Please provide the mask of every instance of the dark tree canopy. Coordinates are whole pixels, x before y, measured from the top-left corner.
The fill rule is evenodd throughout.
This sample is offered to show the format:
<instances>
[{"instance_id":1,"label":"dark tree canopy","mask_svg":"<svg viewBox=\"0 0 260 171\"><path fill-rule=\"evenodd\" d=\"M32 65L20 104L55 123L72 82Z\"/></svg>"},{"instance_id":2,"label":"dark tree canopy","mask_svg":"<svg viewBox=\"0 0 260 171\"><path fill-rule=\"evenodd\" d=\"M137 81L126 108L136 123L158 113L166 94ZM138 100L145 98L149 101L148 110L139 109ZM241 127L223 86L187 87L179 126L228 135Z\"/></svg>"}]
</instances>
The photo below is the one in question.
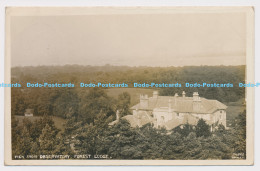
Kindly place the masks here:
<instances>
[{"instance_id":1,"label":"dark tree canopy","mask_svg":"<svg viewBox=\"0 0 260 171\"><path fill-rule=\"evenodd\" d=\"M197 137L203 137L201 136L208 137L212 134L211 133L210 126L207 124L205 120L201 119L200 119L197 124L195 128L195 130Z\"/></svg>"}]
</instances>

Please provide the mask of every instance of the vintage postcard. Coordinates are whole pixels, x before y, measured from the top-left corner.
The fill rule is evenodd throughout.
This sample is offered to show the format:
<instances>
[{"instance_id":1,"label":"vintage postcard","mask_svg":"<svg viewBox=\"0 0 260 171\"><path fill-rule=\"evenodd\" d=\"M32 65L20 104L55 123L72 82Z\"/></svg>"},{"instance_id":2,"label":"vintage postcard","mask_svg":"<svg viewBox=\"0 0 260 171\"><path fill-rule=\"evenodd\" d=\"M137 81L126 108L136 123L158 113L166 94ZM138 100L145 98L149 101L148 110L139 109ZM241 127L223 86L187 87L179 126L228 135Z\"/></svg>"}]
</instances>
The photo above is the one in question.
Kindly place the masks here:
<instances>
[{"instance_id":1,"label":"vintage postcard","mask_svg":"<svg viewBox=\"0 0 260 171\"><path fill-rule=\"evenodd\" d=\"M254 159L254 7L248 7L8 7L6 11L6 35L5 82L0 85L5 88L5 165L11 165L253 165Z\"/></svg>"}]
</instances>

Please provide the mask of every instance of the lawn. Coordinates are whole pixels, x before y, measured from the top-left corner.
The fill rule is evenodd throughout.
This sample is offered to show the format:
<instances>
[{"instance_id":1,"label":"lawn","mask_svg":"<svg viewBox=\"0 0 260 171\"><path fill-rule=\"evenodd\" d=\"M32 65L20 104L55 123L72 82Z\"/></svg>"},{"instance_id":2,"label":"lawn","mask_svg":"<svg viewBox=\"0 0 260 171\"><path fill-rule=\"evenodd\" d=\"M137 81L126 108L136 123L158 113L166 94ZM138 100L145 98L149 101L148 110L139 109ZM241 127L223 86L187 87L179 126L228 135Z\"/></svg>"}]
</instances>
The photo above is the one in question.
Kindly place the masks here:
<instances>
[{"instance_id":1,"label":"lawn","mask_svg":"<svg viewBox=\"0 0 260 171\"><path fill-rule=\"evenodd\" d=\"M227 104L228 107L226 111L227 115L227 124L229 127L230 122L231 124L233 120L234 121L236 117L246 109L246 105L243 102L245 101L242 99L240 99L236 102L231 102Z\"/></svg>"}]
</instances>

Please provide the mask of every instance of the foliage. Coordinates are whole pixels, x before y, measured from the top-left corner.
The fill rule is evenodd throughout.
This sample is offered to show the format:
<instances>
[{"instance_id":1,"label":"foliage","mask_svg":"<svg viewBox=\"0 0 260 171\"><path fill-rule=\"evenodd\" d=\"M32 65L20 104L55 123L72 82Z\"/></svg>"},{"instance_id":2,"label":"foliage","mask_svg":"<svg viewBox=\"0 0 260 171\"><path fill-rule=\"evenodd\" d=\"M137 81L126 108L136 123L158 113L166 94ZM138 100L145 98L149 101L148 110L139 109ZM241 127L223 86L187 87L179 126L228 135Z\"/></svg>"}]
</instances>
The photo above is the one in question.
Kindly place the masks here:
<instances>
[{"instance_id":1,"label":"foliage","mask_svg":"<svg viewBox=\"0 0 260 171\"><path fill-rule=\"evenodd\" d=\"M173 129L173 131L178 133L182 136L183 136L187 137L190 133L195 131L192 125L191 125L187 123L186 122L183 126L183 128L182 128L179 126Z\"/></svg>"},{"instance_id":2,"label":"foliage","mask_svg":"<svg viewBox=\"0 0 260 171\"><path fill-rule=\"evenodd\" d=\"M12 123L12 150L13 158L15 158L15 156L22 156L27 157L27 155L57 154L61 155L62 154L72 154L72 152L70 148L65 144L63 143L65 142L63 138L58 136L59 131L55 126L53 121L51 117L45 116L44 117L40 119L33 122L27 119L23 119L22 123L18 123L15 119Z\"/></svg>"},{"instance_id":3,"label":"foliage","mask_svg":"<svg viewBox=\"0 0 260 171\"><path fill-rule=\"evenodd\" d=\"M235 142L235 151L238 153L242 153L246 154L246 111L243 112L238 115L237 120L235 127L236 132L235 137L236 141Z\"/></svg>"},{"instance_id":4,"label":"foliage","mask_svg":"<svg viewBox=\"0 0 260 171\"><path fill-rule=\"evenodd\" d=\"M122 118L124 116L130 114L129 108L130 106L131 97L129 93L125 92L121 93L123 94L119 94L118 99L118 101L117 110L118 108Z\"/></svg>"},{"instance_id":5,"label":"foliage","mask_svg":"<svg viewBox=\"0 0 260 171\"><path fill-rule=\"evenodd\" d=\"M107 154L110 159L151 159L184 160L226 159L231 159L233 153L244 152L243 143L245 136L244 126L238 125L236 130L234 129L226 130L223 125L219 125L217 131L208 134L209 127L202 118L194 128L188 123L169 132L163 128L157 129L150 124L140 127L132 128L127 120L121 119L116 125L108 127L108 123L112 122L112 117L107 117L107 113L101 113L97 114L92 123L84 124L75 120L75 117L67 117L67 121L65 124L65 130L62 136L58 136L58 132L53 123L50 117L45 116L44 118L32 122L27 119L23 119L23 125L19 125L15 119L12 124L13 140L13 155L44 154L91 154L92 157L98 154ZM245 115L240 114L241 118L237 120L237 124L245 124ZM70 148L70 144L75 144L75 149ZM37 124L41 129L35 129ZM239 138L243 138L241 141Z\"/></svg>"},{"instance_id":6,"label":"foliage","mask_svg":"<svg viewBox=\"0 0 260 171\"><path fill-rule=\"evenodd\" d=\"M211 135L210 129L210 126L207 124L205 120L201 119L200 119L197 124L195 128L195 130L197 137L203 137L201 136L208 137Z\"/></svg>"},{"instance_id":7,"label":"foliage","mask_svg":"<svg viewBox=\"0 0 260 171\"><path fill-rule=\"evenodd\" d=\"M244 97L245 93L245 89L238 86L239 83L245 83L245 66L201 66L171 67L144 67L100 66L101 67L92 66L66 65L68 66L50 66L28 67L16 67L12 68L12 82L19 83L23 86L19 88L12 88L12 114L17 115L23 115L25 109L30 108L34 109L35 115L43 116L45 114L63 117L70 108L72 108L74 112L86 118L93 119L93 116L85 116L88 115L93 115L92 111L86 113L85 109L92 106L86 106L88 98L92 99L93 92L97 93L97 98L102 97L98 100L94 98L95 102L102 102L102 98L106 101L109 98L102 95L102 92L94 91L91 93L85 88L79 88L80 82L89 83L124 83L129 85L129 87L133 87L133 83L178 83L182 85L181 87L170 88L158 88L160 95L173 95L185 91L187 96L191 96L194 91L200 92L200 96L210 99L216 99L222 102L231 102ZM44 87L30 88L26 87L27 82L32 83L42 83L43 81L51 84L58 83L71 83L75 84L75 88L48 88ZM186 87L185 82L194 83L229 83L233 84L233 87ZM123 105L125 109L128 99L127 94L124 94L117 100L122 101L121 97L125 100L125 104L113 104L116 105ZM107 109L105 106L99 105L103 108ZM107 88L100 88L102 91ZM122 112L125 114L125 110Z\"/></svg>"},{"instance_id":8,"label":"foliage","mask_svg":"<svg viewBox=\"0 0 260 171\"><path fill-rule=\"evenodd\" d=\"M97 114L101 113L105 113L108 116L112 116L110 115L114 114L114 108L113 99L112 99L108 96L107 95L103 89L97 88L93 88L89 90L89 91L82 99L80 105L81 106L79 112L80 110L80 114L79 116L81 120L85 120L85 122L90 123L92 123Z\"/></svg>"}]
</instances>

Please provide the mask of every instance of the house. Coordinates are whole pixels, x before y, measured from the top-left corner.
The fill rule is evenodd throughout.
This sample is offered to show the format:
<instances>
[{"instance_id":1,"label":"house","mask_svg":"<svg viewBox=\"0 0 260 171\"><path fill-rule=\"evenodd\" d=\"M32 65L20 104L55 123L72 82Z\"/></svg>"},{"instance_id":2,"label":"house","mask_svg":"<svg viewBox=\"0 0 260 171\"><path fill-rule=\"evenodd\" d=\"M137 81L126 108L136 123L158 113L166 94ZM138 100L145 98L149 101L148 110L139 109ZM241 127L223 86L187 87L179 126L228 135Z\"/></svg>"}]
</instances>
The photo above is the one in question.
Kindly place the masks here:
<instances>
[{"instance_id":1,"label":"house","mask_svg":"<svg viewBox=\"0 0 260 171\"><path fill-rule=\"evenodd\" d=\"M29 117L33 116L33 114L34 110L32 109L26 109L24 115L24 116Z\"/></svg>"},{"instance_id":2,"label":"house","mask_svg":"<svg viewBox=\"0 0 260 171\"><path fill-rule=\"evenodd\" d=\"M182 96L178 96L177 92L174 96L159 96L158 92L154 90L152 98L147 95L140 95L140 102L132 107L130 108L133 114L122 117L124 119L128 120L132 127L140 127L150 122L155 128L161 128L163 127L169 130L187 123L192 125L196 125L199 119L205 119L206 123L210 125L212 130L220 124L224 125L226 128L226 110L227 106L220 102L216 100L212 100L200 97L199 96L198 92L194 92L192 97L186 97L186 94L183 90Z\"/></svg>"}]
</instances>

